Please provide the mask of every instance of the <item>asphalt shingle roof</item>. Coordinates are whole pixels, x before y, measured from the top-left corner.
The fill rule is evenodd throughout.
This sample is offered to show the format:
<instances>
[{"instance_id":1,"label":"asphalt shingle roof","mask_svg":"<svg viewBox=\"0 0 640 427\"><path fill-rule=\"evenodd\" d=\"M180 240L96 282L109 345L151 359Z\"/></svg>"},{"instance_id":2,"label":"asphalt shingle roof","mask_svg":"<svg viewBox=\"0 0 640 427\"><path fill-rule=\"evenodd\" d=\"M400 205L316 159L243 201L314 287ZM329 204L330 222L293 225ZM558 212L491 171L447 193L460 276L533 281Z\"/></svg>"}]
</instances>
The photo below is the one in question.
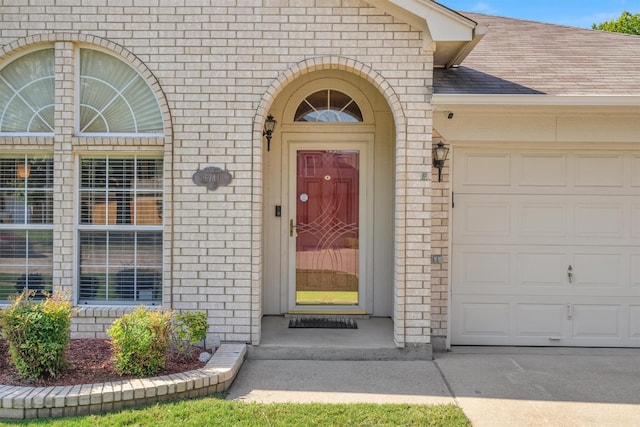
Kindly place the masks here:
<instances>
[{"instance_id":1,"label":"asphalt shingle roof","mask_svg":"<svg viewBox=\"0 0 640 427\"><path fill-rule=\"evenodd\" d=\"M436 69L434 76L434 91L439 94L538 94L561 95L640 95L640 36L620 34L471 13L460 12L482 25L488 25L489 31L459 67L448 69Z\"/></svg>"}]
</instances>

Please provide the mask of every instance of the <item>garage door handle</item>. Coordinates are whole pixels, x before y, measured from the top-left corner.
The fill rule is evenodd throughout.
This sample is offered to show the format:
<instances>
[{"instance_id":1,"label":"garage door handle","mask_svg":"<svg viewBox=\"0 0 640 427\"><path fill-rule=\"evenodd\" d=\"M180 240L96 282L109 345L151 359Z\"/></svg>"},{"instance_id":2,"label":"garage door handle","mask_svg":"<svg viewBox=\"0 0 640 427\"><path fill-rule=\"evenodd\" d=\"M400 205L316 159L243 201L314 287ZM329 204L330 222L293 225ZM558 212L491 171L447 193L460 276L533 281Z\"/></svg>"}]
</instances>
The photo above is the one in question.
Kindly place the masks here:
<instances>
[{"instance_id":1,"label":"garage door handle","mask_svg":"<svg viewBox=\"0 0 640 427\"><path fill-rule=\"evenodd\" d=\"M573 283L574 278L574 274L573 269L571 265L570 264L567 271L569 282L569 283Z\"/></svg>"}]
</instances>

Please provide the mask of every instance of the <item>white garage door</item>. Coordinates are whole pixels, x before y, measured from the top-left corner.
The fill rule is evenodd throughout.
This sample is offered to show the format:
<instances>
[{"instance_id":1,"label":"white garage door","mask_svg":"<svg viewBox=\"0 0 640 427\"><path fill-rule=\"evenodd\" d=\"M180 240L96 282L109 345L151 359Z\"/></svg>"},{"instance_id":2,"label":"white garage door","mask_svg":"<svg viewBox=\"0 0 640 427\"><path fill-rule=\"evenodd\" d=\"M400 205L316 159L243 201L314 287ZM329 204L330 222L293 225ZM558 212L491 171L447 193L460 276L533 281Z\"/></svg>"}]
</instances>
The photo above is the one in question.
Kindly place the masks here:
<instances>
[{"instance_id":1,"label":"white garage door","mask_svg":"<svg viewBox=\"0 0 640 427\"><path fill-rule=\"evenodd\" d=\"M640 152L605 153L590 151L558 152L499 150L477 150L457 148L453 165L454 204L453 215L451 344L479 345L640 346Z\"/></svg>"}]
</instances>

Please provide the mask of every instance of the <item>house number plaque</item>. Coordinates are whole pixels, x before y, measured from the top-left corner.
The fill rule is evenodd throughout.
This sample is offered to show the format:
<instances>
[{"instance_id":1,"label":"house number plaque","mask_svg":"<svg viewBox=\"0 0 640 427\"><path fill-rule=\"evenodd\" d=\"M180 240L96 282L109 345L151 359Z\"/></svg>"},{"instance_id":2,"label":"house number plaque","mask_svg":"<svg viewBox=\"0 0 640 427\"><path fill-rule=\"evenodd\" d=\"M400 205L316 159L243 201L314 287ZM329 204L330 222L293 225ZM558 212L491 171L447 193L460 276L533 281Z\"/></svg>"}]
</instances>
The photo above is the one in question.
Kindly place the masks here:
<instances>
[{"instance_id":1,"label":"house number plaque","mask_svg":"<svg viewBox=\"0 0 640 427\"><path fill-rule=\"evenodd\" d=\"M198 169L193 176L192 179L194 183L199 186L206 186L208 190L215 190L221 186L226 186L230 184L233 178L229 171L221 169L217 167L207 167L203 169Z\"/></svg>"}]
</instances>

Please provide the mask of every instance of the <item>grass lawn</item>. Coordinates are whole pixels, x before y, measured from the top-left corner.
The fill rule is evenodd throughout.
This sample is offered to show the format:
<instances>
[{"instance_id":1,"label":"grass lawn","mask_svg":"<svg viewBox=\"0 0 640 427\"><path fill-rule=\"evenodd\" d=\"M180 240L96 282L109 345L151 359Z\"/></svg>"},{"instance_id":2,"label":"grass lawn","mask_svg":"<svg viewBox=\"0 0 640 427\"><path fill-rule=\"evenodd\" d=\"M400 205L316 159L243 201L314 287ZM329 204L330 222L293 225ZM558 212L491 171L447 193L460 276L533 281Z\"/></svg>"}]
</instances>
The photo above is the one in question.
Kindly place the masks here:
<instances>
[{"instance_id":1,"label":"grass lawn","mask_svg":"<svg viewBox=\"0 0 640 427\"><path fill-rule=\"evenodd\" d=\"M386 405L364 404L262 404L227 401L220 397L210 397L201 399L159 404L143 408L102 415L48 420L18 421L6 422L1 425L52 426L66 427L123 426L293 426L345 426L349 427L368 426L471 426L470 422L459 408L453 405L414 405L392 404Z\"/></svg>"}]
</instances>

